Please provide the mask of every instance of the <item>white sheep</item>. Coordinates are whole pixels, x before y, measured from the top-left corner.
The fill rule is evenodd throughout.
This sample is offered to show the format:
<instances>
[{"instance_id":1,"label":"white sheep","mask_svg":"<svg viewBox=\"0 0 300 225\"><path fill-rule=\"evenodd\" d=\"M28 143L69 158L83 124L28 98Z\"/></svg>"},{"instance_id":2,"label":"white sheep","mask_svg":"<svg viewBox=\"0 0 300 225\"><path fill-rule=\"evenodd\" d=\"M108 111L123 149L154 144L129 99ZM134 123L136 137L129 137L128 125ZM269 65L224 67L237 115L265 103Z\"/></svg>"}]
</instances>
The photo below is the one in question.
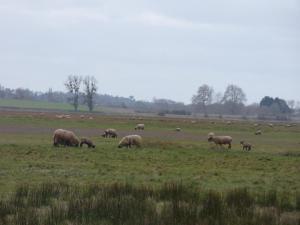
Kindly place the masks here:
<instances>
[{"instance_id":1,"label":"white sheep","mask_svg":"<svg viewBox=\"0 0 300 225\"><path fill-rule=\"evenodd\" d=\"M123 137L119 143L118 148L127 147L127 148L131 148L132 146L141 147L142 143L142 139L141 136L137 135L129 135L124 137Z\"/></svg>"},{"instance_id":2,"label":"white sheep","mask_svg":"<svg viewBox=\"0 0 300 225\"><path fill-rule=\"evenodd\" d=\"M228 145L228 149L231 149L231 145L232 141L233 140L231 136L216 136L212 133L210 133L208 137L208 141L210 142L214 142L215 144L220 146L220 147L224 145Z\"/></svg>"},{"instance_id":3,"label":"white sheep","mask_svg":"<svg viewBox=\"0 0 300 225\"><path fill-rule=\"evenodd\" d=\"M137 124L135 128L135 130L144 130L145 129L145 125L143 124Z\"/></svg>"}]
</instances>

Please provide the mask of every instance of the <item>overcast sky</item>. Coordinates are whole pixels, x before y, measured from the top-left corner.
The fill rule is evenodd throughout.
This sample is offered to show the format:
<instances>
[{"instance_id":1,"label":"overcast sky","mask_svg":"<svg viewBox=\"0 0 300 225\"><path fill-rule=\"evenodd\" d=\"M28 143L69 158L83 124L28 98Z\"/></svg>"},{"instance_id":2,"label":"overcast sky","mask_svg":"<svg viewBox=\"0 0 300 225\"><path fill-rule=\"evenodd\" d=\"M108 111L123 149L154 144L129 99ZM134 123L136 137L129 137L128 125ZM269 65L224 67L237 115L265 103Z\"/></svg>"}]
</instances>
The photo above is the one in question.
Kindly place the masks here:
<instances>
[{"instance_id":1,"label":"overcast sky","mask_svg":"<svg viewBox=\"0 0 300 225\"><path fill-rule=\"evenodd\" d=\"M247 93L248 104L259 100L265 95L278 96L288 100L293 99L300 100L300 0L212 0L208 1L192 0L183 1L173 0L0 0L0 84L11 88L22 87L44 91L51 87L55 90L64 90L63 83L69 74L92 75L98 79L99 92L128 97L133 94L137 99L167 98L188 103L199 86L205 83L214 87L217 92L223 92L228 84L237 84Z\"/></svg>"}]
</instances>

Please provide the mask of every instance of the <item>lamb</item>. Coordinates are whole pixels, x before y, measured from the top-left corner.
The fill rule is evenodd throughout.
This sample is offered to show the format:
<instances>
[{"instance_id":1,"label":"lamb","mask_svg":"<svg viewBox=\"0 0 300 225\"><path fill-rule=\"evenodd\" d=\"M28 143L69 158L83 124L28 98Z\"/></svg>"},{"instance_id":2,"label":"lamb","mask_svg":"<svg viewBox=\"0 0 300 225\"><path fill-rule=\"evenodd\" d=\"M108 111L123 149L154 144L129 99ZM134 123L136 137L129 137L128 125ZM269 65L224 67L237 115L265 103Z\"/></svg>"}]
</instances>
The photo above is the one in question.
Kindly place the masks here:
<instances>
[{"instance_id":1,"label":"lamb","mask_svg":"<svg viewBox=\"0 0 300 225\"><path fill-rule=\"evenodd\" d=\"M124 137L123 137L119 143L118 148L127 147L127 148L131 148L131 146L141 147L142 143L142 139L141 136L137 135L129 135Z\"/></svg>"},{"instance_id":2,"label":"lamb","mask_svg":"<svg viewBox=\"0 0 300 225\"><path fill-rule=\"evenodd\" d=\"M87 148L95 148L95 146L91 140L87 138L83 137L82 139L81 137L80 147L82 147L84 143L85 144L89 147Z\"/></svg>"},{"instance_id":3,"label":"lamb","mask_svg":"<svg viewBox=\"0 0 300 225\"><path fill-rule=\"evenodd\" d=\"M135 130L144 130L145 129L145 125L143 124L137 124L135 128Z\"/></svg>"},{"instance_id":4,"label":"lamb","mask_svg":"<svg viewBox=\"0 0 300 225\"><path fill-rule=\"evenodd\" d=\"M243 150L245 150L250 151L252 147L252 145L243 141L240 142L240 143L243 148Z\"/></svg>"},{"instance_id":5,"label":"lamb","mask_svg":"<svg viewBox=\"0 0 300 225\"><path fill-rule=\"evenodd\" d=\"M54 131L53 140L53 145L56 147L60 146L58 145L71 146L78 147L79 145L79 140L77 136L71 131L66 130L62 129L58 129Z\"/></svg>"},{"instance_id":6,"label":"lamb","mask_svg":"<svg viewBox=\"0 0 300 225\"><path fill-rule=\"evenodd\" d=\"M233 140L231 136L215 136L214 133L210 133L208 137L208 141L210 142L214 142L215 144L220 146L227 145L228 145L228 149L231 149L231 145L232 141Z\"/></svg>"},{"instance_id":7,"label":"lamb","mask_svg":"<svg viewBox=\"0 0 300 225\"><path fill-rule=\"evenodd\" d=\"M117 132L115 129L109 128L104 131L104 134L100 135L103 137L108 138L117 138L118 137Z\"/></svg>"},{"instance_id":8,"label":"lamb","mask_svg":"<svg viewBox=\"0 0 300 225\"><path fill-rule=\"evenodd\" d=\"M260 130L258 130L253 134L258 135L262 135L262 131Z\"/></svg>"}]
</instances>

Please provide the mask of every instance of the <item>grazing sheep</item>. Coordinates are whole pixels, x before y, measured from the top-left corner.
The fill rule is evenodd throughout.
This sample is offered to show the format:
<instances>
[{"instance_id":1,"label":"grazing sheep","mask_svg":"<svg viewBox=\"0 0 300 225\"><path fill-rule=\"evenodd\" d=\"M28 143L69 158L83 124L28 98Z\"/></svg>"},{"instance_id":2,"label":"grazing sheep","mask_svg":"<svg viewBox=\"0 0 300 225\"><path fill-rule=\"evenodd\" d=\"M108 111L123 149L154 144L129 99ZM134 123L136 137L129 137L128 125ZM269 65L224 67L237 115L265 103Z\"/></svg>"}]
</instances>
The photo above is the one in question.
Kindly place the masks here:
<instances>
[{"instance_id":1,"label":"grazing sheep","mask_svg":"<svg viewBox=\"0 0 300 225\"><path fill-rule=\"evenodd\" d=\"M143 124L137 124L135 128L135 130L144 130L145 129L145 125Z\"/></svg>"},{"instance_id":2,"label":"grazing sheep","mask_svg":"<svg viewBox=\"0 0 300 225\"><path fill-rule=\"evenodd\" d=\"M268 126L272 128L273 128L274 125L271 123L269 123Z\"/></svg>"},{"instance_id":3,"label":"grazing sheep","mask_svg":"<svg viewBox=\"0 0 300 225\"><path fill-rule=\"evenodd\" d=\"M175 131L180 132L181 130L181 128L176 128Z\"/></svg>"},{"instance_id":4,"label":"grazing sheep","mask_svg":"<svg viewBox=\"0 0 300 225\"><path fill-rule=\"evenodd\" d=\"M258 130L253 134L258 135L262 135L262 131L260 130Z\"/></svg>"},{"instance_id":5,"label":"grazing sheep","mask_svg":"<svg viewBox=\"0 0 300 225\"><path fill-rule=\"evenodd\" d=\"M117 138L118 137L117 132L115 129L109 128L104 131L104 134L100 135L103 137L108 138Z\"/></svg>"},{"instance_id":6,"label":"grazing sheep","mask_svg":"<svg viewBox=\"0 0 300 225\"><path fill-rule=\"evenodd\" d=\"M123 137L119 143L118 148L127 147L127 148L131 148L131 146L141 147L142 143L142 139L141 136L137 135L129 135L124 137Z\"/></svg>"},{"instance_id":7,"label":"grazing sheep","mask_svg":"<svg viewBox=\"0 0 300 225\"><path fill-rule=\"evenodd\" d=\"M231 121L227 121L226 123L227 125L231 125L233 123Z\"/></svg>"},{"instance_id":8,"label":"grazing sheep","mask_svg":"<svg viewBox=\"0 0 300 225\"><path fill-rule=\"evenodd\" d=\"M210 142L214 142L215 144L220 146L220 147L224 145L228 145L228 149L231 149L232 137L228 136L218 136L212 135L214 133L210 133L211 135L209 135L208 140Z\"/></svg>"},{"instance_id":9,"label":"grazing sheep","mask_svg":"<svg viewBox=\"0 0 300 225\"><path fill-rule=\"evenodd\" d=\"M240 142L240 143L243 148L243 150L245 150L250 151L252 147L252 145L243 141Z\"/></svg>"},{"instance_id":10,"label":"grazing sheep","mask_svg":"<svg viewBox=\"0 0 300 225\"><path fill-rule=\"evenodd\" d=\"M77 136L71 131L66 130L62 129L58 129L54 131L53 140L53 145L57 147L57 146L61 145L68 146L73 146L78 147L79 145L79 140Z\"/></svg>"},{"instance_id":11,"label":"grazing sheep","mask_svg":"<svg viewBox=\"0 0 300 225\"><path fill-rule=\"evenodd\" d=\"M95 148L95 146L91 140L87 138L83 137L85 138L81 138L80 147L82 147L84 143L85 144L89 147L87 148Z\"/></svg>"},{"instance_id":12,"label":"grazing sheep","mask_svg":"<svg viewBox=\"0 0 300 225\"><path fill-rule=\"evenodd\" d=\"M85 118L85 115L80 115L80 118L83 119Z\"/></svg>"}]
</instances>

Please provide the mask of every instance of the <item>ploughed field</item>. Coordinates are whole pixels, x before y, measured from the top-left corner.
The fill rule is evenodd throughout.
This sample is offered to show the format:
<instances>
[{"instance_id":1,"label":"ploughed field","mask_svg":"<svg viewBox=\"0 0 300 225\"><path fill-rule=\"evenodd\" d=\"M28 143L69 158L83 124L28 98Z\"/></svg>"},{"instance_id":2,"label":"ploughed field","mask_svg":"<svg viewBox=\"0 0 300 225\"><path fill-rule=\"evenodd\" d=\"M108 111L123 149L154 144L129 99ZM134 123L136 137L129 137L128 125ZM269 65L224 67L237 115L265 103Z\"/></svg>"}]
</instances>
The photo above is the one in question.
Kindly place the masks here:
<instances>
[{"instance_id":1,"label":"ploughed field","mask_svg":"<svg viewBox=\"0 0 300 225\"><path fill-rule=\"evenodd\" d=\"M81 119L79 114L72 114L70 118L57 118L55 113L8 112L0 112L0 193L2 197L0 201L0 224L19 224L19 221L27 221L27 224L70 224L102 224L133 224L274 224L283 224L285 218L291 225L299 222L300 194L300 124L288 128L285 123L275 123L271 128L266 122L256 127L249 121L235 121L229 125L226 120L195 120L187 119L124 117L92 115ZM96 146L94 149L69 147L53 147L52 132L59 128L72 130L80 137L90 137ZM140 134L144 140L142 149L117 149L120 138L129 134ZM208 132L213 132L217 135L229 135L233 137L232 149L221 149L206 141ZM104 138L100 136L107 127L117 129L119 137L115 139ZM243 151L239 144L241 140L252 143L253 147L251 151ZM134 126L139 123L145 123L145 131L135 131ZM262 129L262 135L253 135L257 129ZM175 132L176 127L181 127L181 132Z\"/></svg>"}]
</instances>

